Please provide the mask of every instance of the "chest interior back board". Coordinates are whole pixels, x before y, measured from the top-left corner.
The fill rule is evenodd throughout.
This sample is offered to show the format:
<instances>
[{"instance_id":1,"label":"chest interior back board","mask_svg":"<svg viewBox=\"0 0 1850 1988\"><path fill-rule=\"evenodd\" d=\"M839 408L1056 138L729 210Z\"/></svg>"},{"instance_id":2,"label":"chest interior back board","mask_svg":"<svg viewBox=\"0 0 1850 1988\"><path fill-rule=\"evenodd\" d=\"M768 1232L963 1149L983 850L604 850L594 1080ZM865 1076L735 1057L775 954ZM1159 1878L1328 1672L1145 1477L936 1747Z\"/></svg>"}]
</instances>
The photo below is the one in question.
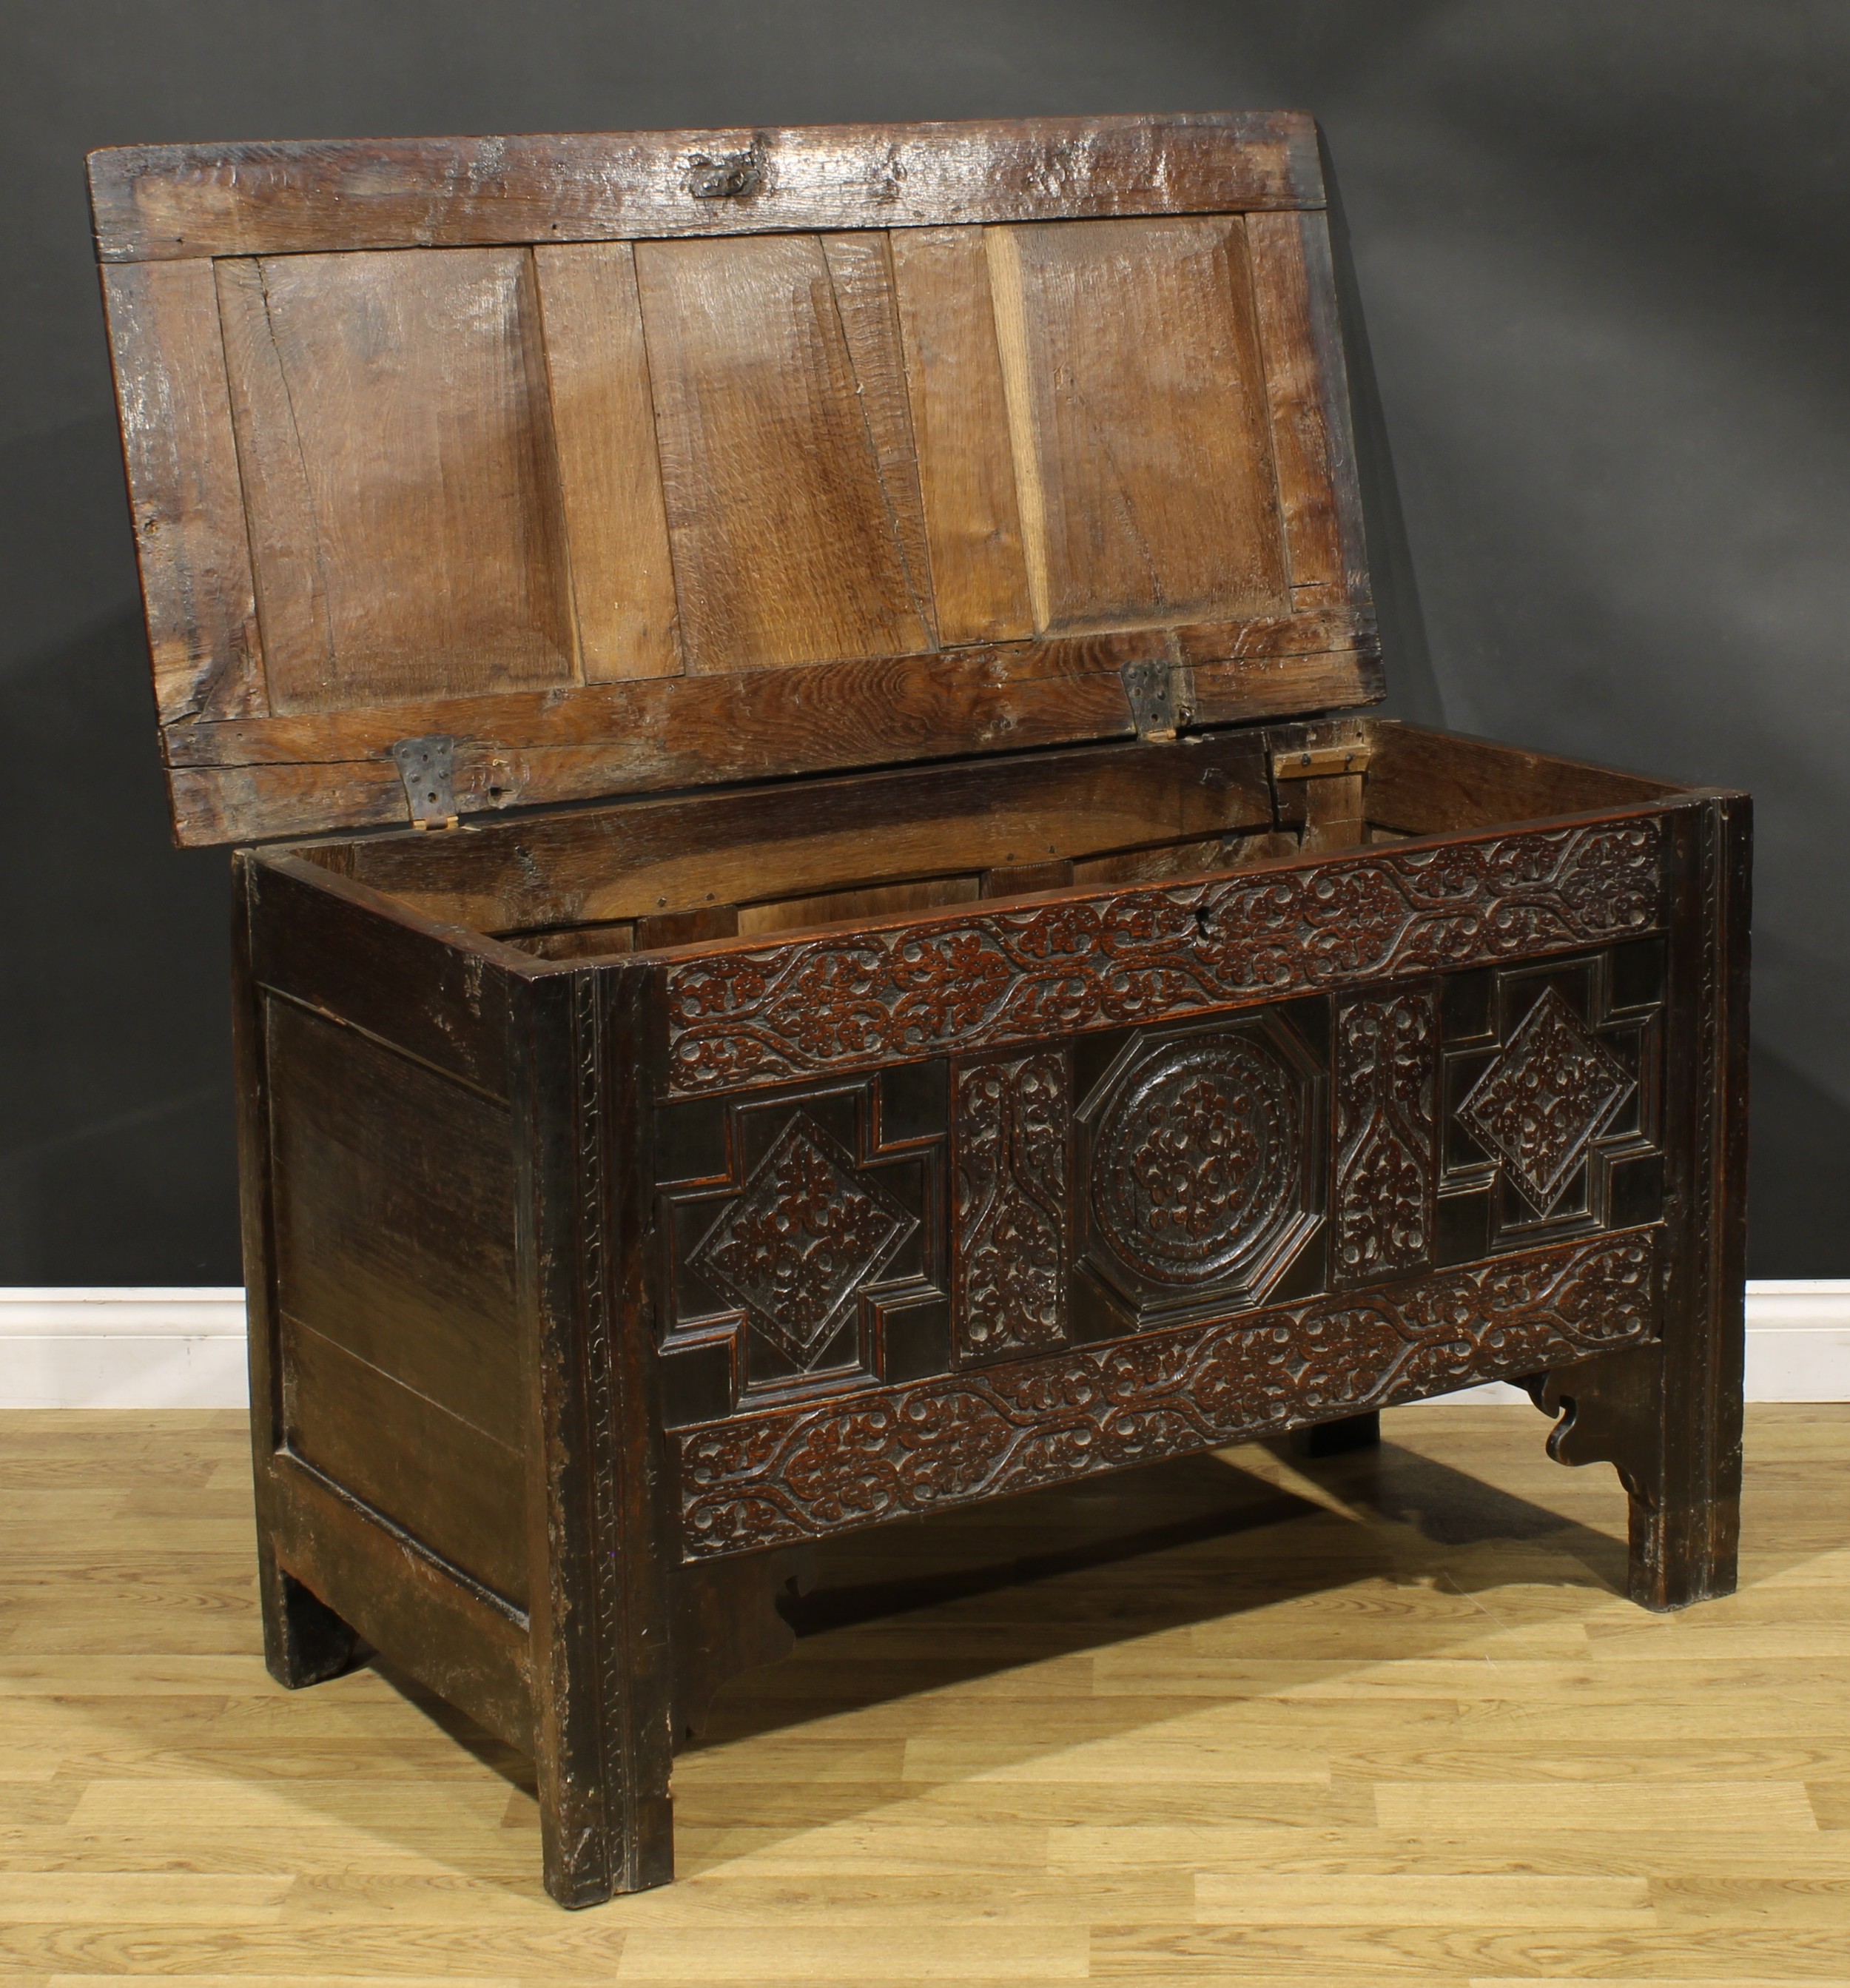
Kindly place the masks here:
<instances>
[{"instance_id":1,"label":"chest interior back board","mask_svg":"<svg viewBox=\"0 0 1850 1988\"><path fill-rule=\"evenodd\" d=\"M578 1905L671 1875L670 1752L728 1674L788 1646L775 1599L817 1538L1275 1432L1366 1433L1379 1407L1499 1377L1531 1389L1563 1461L1615 1462L1631 1494L1632 1593L1669 1608L1732 1586L1739 1493L1747 800L1371 719L1381 689L1315 127L1296 114L507 139L152 147L96 154L92 188L174 825L181 842L238 844L238 1026L254 1441L268 1661L286 1684L313 1683L375 1647L537 1761L548 1888Z\"/></svg>"}]
</instances>

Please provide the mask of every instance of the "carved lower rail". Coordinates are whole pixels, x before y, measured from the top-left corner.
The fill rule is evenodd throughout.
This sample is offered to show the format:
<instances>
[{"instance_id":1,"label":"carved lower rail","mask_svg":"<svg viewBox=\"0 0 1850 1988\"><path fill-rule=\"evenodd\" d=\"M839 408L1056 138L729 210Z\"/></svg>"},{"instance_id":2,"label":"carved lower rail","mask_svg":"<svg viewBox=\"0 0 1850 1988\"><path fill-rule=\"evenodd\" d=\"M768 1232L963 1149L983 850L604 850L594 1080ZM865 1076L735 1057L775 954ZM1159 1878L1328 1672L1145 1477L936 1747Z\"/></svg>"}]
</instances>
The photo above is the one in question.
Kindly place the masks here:
<instances>
[{"instance_id":1,"label":"carved lower rail","mask_svg":"<svg viewBox=\"0 0 1850 1988\"><path fill-rule=\"evenodd\" d=\"M677 1435L683 1557L689 1560L805 1539L1231 1443L1301 1422L1345 1416L1477 1381L1528 1375L1655 1338L1658 1333L1660 1232L1654 1226L1506 1256L1493 1262L1420 1276L1362 1294L1328 1296L954 1375L745 1415L684 1430Z\"/></svg>"}]
</instances>

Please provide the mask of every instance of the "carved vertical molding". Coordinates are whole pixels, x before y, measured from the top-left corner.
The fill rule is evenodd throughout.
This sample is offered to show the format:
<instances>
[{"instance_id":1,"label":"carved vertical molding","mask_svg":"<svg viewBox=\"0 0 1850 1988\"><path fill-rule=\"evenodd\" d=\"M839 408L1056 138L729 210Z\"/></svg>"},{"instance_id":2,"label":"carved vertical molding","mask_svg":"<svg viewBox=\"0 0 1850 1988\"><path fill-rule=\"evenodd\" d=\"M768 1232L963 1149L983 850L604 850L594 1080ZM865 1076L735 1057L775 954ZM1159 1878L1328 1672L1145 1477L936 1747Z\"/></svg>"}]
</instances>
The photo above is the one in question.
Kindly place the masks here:
<instances>
[{"instance_id":1,"label":"carved vertical molding","mask_svg":"<svg viewBox=\"0 0 1850 1988\"><path fill-rule=\"evenodd\" d=\"M574 976L572 1027L575 1097L573 1100L583 1371L586 1407L592 1554L586 1572L592 1585L597 1706L596 1738L608 1825L611 1809L638 1780L632 1763L622 1756L626 1738L622 1719L610 1716L628 1696L623 1598L619 1582L613 1577L622 1530L612 1440L618 1426L611 1311L613 1210L610 1200L604 1106L605 1067L604 986L598 976L588 972Z\"/></svg>"},{"instance_id":2,"label":"carved vertical molding","mask_svg":"<svg viewBox=\"0 0 1850 1988\"><path fill-rule=\"evenodd\" d=\"M960 1066L956 1073L954 1117L957 1200L954 1246L954 1344L959 1360L1058 1346L1066 1337L1066 1287L1071 1263L1069 1177L1072 1109L1069 1073L1063 1053L1045 1052L1015 1060Z\"/></svg>"},{"instance_id":3,"label":"carved vertical molding","mask_svg":"<svg viewBox=\"0 0 1850 1988\"><path fill-rule=\"evenodd\" d=\"M1436 990L1430 985L1402 992L1363 995L1343 1002L1338 1013L1335 1051L1337 1135L1332 1281L1352 1286L1426 1267L1433 1259L1437 1157L1436 1067L1439 1033Z\"/></svg>"}]
</instances>

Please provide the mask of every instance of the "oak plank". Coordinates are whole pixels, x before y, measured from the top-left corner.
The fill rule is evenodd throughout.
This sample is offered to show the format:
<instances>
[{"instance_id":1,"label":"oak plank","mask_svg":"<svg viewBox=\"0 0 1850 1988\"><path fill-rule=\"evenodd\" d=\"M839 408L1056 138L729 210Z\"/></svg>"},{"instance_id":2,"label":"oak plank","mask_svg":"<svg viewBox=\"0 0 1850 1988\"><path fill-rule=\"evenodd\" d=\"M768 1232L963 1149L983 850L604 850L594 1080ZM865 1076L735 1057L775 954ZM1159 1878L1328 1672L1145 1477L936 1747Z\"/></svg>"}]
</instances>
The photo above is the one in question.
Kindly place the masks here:
<instances>
[{"instance_id":1,"label":"oak plank","mask_svg":"<svg viewBox=\"0 0 1850 1988\"><path fill-rule=\"evenodd\" d=\"M103 278L140 575L160 723L265 713L261 643L215 289L209 263L184 267L104 269Z\"/></svg>"},{"instance_id":2,"label":"oak plank","mask_svg":"<svg viewBox=\"0 0 1850 1988\"><path fill-rule=\"evenodd\" d=\"M1305 239L1310 232L1295 216L1254 215L1246 220L1254 303L1270 413L1271 438L1295 602L1304 600L1305 589L1318 589L1318 599L1341 600L1344 576L1343 549L1314 323Z\"/></svg>"},{"instance_id":3,"label":"oak plank","mask_svg":"<svg viewBox=\"0 0 1850 1988\"><path fill-rule=\"evenodd\" d=\"M890 237L884 231L831 233L821 238L836 306L911 602L927 630L928 645L935 648L938 642L917 445L907 386Z\"/></svg>"},{"instance_id":4,"label":"oak plank","mask_svg":"<svg viewBox=\"0 0 1850 1988\"><path fill-rule=\"evenodd\" d=\"M275 1302L293 1318L512 1452L525 1449L520 1335L515 1304L512 1128L505 1107L356 1032L290 1002L270 1000L265 1027L274 1191L271 1202Z\"/></svg>"},{"instance_id":5,"label":"oak plank","mask_svg":"<svg viewBox=\"0 0 1850 1988\"><path fill-rule=\"evenodd\" d=\"M248 504L271 698L277 711L318 714L410 698L484 693L572 681L575 654L545 394L537 389L538 330L530 256L521 249L270 258L227 282L241 458L254 469ZM317 569L318 587L296 577L306 563Z\"/></svg>"},{"instance_id":6,"label":"oak plank","mask_svg":"<svg viewBox=\"0 0 1850 1988\"><path fill-rule=\"evenodd\" d=\"M465 837L406 835L356 841L342 852L353 881L420 913L503 931L593 925L717 902L818 897L879 876L893 884L1045 863L1100 848L1122 849L1254 828L1271 820L1262 741L1236 736L1206 740L1185 755L1139 743L1038 756L1016 764L976 763L849 776L823 783L623 803L606 809L491 823Z\"/></svg>"},{"instance_id":7,"label":"oak plank","mask_svg":"<svg viewBox=\"0 0 1850 1988\"><path fill-rule=\"evenodd\" d=\"M254 575L264 639L266 672L288 685L332 681L336 668L315 496L295 428L289 390L270 323L261 265L255 258L226 258L213 264L234 426L237 435L245 509L255 549ZM275 708L291 708L286 698Z\"/></svg>"},{"instance_id":8,"label":"oak plank","mask_svg":"<svg viewBox=\"0 0 1850 1988\"><path fill-rule=\"evenodd\" d=\"M1009 439L1008 417L982 230L972 227L897 231L890 237L909 387L917 431L919 465L940 638L948 644L1004 641L1031 635L1034 629Z\"/></svg>"},{"instance_id":9,"label":"oak plank","mask_svg":"<svg viewBox=\"0 0 1850 1988\"><path fill-rule=\"evenodd\" d=\"M1324 194L1313 121L1305 113L1261 112L546 136L143 146L100 150L88 160L98 253L106 262L436 245L448 246L1028 220L1076 215L1192 212L1321 205ZM697 198L697 161L740 160L752 183L741 196Z\"/></svg>"},{"instance_id":10,"label":"oak plank","mask_svg":"<svg viewBox=\"0 0 1850 1988\"><path fill-rule=\"evenodd\" d=\"M931 642L909 587L824 252L815 235L638 244L636 260L654 392L663 487L689 671L717 672L922 652Z\"/></svg>"},{"instance_id":11,"label":"oak plank","mask_svg":"<svg viewBox=\"0 0 1850 1988\"><path fill-rule=\"evenodd\" d=\"M1566 814L1626 802L1668 799L1688 790L1672 782L1582 763L1497 742L1378 722L1369 729L1372 754L1366 781L1366 811L1370 822L1408 833L1465 832L1500 823Z\"/></svg>"},{"instance_id":12,"label":"oak plank","mask_svg":"<svg viewBox=\"0 0 1850 1988\"><path fill-rule=\"evenodd\" d=\"M534 253L583 678L591 682L677 674L681 668L674 582L663 500L645 343L631 245L623 243L540 248Z\"/></svg>"},{"instance_id":13,"label":"oak plank","mask_svg":"<svg viewBox=\"0 0 1850 1988\"><path fill-rule=\"evenodd\" d=\"M976 901L980 894L979 879L974 876L948 876L914 881L858 888L742 905L734 923L738 935L754 935L794 930L817 925ZM659 939L657 943L680 942Z\"/></svg>"},{"instance_id":14,"label":"oak plank","mask_svg":"<svg viewBox=\"0 0 1850 1988\"><path fill-rule=\"evenodd\" d=\"M285 1311L280 1316L289 1449L336 1484L515 1608L525 1610L529 1583L525 1531L525 1468L521 1456L472 1425ZM382 1442L379 1431L392 1431L392 1440Z\"/></svg>"},{"instance_id":15,"label":"oak plank","mask_svg":"<svg viewBox=\"0 0 1850 1988\"><path fill-rule=\"evenodd\" d=\"M528 1638L525 1623L367 1516L314 1471L285 1451L272 1459L276 1493L272 1513L276 1556L293 1574L377 1647L393 1649L423 1682L500 1738L530 1753L533 1733Z\"/></svg>"},{"instance_id":16,"label":"oak plank","mask_svg":"<svg viewBox=\"0 0 1850 1988\"><path fill-rule=\"evenodd\" d=\"M1046 633L1153 625L1282 612L1289 601L1242 222L1230 218L1049 223L985 231L1031 597L1037 627Z\"/></svg>"},{"instance_id":17,"label":"oak plank","mask_svg":"<svg viewBox=\"0 0 1850 1988\"><path fill-rule=\"evenodd\" d=\"M1134 729L1117 669L1068 669L1046 654L1024 658L1021 675L996 667L993 651L947 651L937 658L634 684L597 709L610 725L608 742L508 746L495 737L460 740L456 752L456 798L466 816L535 800L586 800L993 752L1001 742L1019 749L1130 738ZM177 766L170 773L183 844L222 842L407 822L404 789L389 759L326 756L373 749L364 735L333 723L309 759L291 763L275 735L258 739L249 759L222 768ZM1193 715L1214 725L1368 703L1382 695L1381 666L1372 655L1347 651L1240 657L1195 668Z\"/></svg>"},{"instance_id":18,"label":"oak plank","mask_svg":"<svg viewBox=\"0 0 1850 1988\"><path fill-rule=\"evenodd\" d=\"M620 778L626 762L642 768L663 756L663 741L631 738L636 726L709 729L716 751L725 751L724 730L748 714L793 723L812 707L825 705L851 735L862 704L898 695L910 708L882 724L874 708L865 715L894 758L925 756L933 722L951 721L954 749L964 730L950 704L991 695L977 725L985 743L1011 746L1031 742L1009 736L1019 718L1010 699L1025 687L1049 680L1069 685L1098 676L1114 679L1117 716L1129 725L1118 674L1126 662L1148 660L1313 667L1309 659L1347 654L1373 658L1379 646L1372 616L1337 610L1237 621L973 647L958 651L677 681L597 685L567 692L440 698L339 712L210 723L176 728L168 739L170 763L191 769L379 757L396 785L389 747L419 719L461 740L515 752L522 746L605 746ZM1324 664L1315 664L1319 675L1302 708L1318 708Z\"/></svg>"}]
</instances>

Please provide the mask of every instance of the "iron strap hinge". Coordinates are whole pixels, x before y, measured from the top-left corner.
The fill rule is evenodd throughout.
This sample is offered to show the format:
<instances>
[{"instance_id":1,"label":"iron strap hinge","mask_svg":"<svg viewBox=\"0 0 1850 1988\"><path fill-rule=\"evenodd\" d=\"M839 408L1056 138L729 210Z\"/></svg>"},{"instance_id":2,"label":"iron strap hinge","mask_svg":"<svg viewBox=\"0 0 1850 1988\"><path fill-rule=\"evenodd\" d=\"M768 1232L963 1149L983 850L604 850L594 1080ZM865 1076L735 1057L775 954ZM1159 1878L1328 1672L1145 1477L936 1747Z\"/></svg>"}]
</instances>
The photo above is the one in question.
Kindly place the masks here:
<instances>
[{"instance_id":1,"label":"iron strap hinge","mask_svg":"<svg viewBox=\"0 0 1850 1988\"><path fill-rule=\"evenodd\" d=\"M454 794L454 738L449 735L435 735L400 739L390 749L405 788L412 827L421 830L457 827L459 818Z\"/></svg>"},{"instance_id":2,"label":"iron strap hinge","mask_svg":"<svg viewBox=\"0 0 1850 1988\"><path fill-rule=\"evenodd\" d=\"M1134 659L1122 664L1119 672L1136 735L1140 740L1158 741L1173 739L1195 718L1193 671L1188 664L1171 656Z\"/></svg>"}]
</instances>

